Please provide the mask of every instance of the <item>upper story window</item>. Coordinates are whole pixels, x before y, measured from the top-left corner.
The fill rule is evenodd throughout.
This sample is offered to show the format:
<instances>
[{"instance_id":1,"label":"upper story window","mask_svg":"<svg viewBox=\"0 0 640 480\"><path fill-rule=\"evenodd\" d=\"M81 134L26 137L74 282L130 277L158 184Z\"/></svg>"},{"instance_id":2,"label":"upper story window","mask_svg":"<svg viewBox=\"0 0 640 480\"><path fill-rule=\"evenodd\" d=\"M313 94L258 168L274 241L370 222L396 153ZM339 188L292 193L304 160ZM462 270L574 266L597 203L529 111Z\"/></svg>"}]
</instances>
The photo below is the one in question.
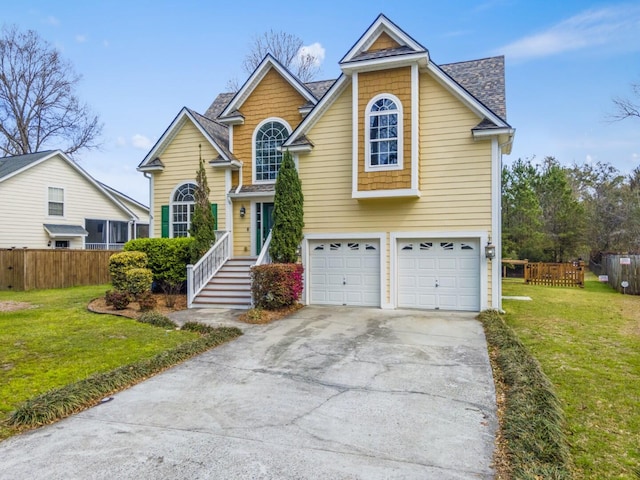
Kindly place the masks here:
<instances>
[{"instance_id":1,"label":"upper story window","mask_svg":"<svg viewBox=\"0 0 640 480\"><path fill-rule=\"evenodd\" d=\"M171 209L172 237L187 237L189 234L189 230L195 206L195 198L196 184L192 183L186 183L181 185L176 189L172 198Z\"/></svg>"},{"instance_id":2,"label":"upper story window","mask_svg":"<svg viewBox=\"0 0 640 480\"><path fill-rule=\"evenodd\" d=\"M282 152L277 150L288 137L290 131L287 125L281 121L277 120L267 120L258 127L255 133L254 149L255 181L260 182L275 181L282 161Z\"/></svg>"},{"instance_id":3,"label":"upper story window","mask_svg":"<svg viewBox=\"0 0 640 480\"><path fill-rule=\"evenodd\" d=\"M403 135L402 104L395 96L388 94L383 94L375 97L370 101L367 107L365 121L366 128L365 137L366 171L398 169L402 169Z\"/></svg>"},{"instance_id":4,"label":"upper story window","mask_svg":"<svg viewBox=\"0 0 640 480\"><path fill-rule=\"evenodd\" d=\"M64 189L55 187L48 187L48 216L64 216Z\"/></svg>"}]
</instances>

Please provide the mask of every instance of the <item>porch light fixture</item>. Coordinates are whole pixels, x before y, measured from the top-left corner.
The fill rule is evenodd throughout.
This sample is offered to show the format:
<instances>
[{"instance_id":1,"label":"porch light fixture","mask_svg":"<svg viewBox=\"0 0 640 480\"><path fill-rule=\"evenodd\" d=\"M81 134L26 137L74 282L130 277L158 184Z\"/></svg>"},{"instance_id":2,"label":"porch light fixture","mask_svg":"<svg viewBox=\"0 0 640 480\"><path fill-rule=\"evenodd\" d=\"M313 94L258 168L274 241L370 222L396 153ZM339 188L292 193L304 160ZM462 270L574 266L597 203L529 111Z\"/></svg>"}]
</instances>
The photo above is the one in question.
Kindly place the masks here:
<instances>
[{"instance_id":1,"label":"porch light fixture","mask_svg":"<svg viewBox=\"0 0 640 480\"><path fill-rule=\"evenodd\" d=\"M485 255L487 259L491 260L495 258L496 254L496 247L489 241L485 247Z\"/></svg>"},{"instance_id":2,"label":"porch light fixture","mask_svg":"<svg viewBox=\"0 0 640 480\"><path fill-rule=\"evenodd\" d=\"M244 205L242 206L241 207L239 213L241 218L244 218L246 213L246 210Z\"/></svg>"}]
</instances>

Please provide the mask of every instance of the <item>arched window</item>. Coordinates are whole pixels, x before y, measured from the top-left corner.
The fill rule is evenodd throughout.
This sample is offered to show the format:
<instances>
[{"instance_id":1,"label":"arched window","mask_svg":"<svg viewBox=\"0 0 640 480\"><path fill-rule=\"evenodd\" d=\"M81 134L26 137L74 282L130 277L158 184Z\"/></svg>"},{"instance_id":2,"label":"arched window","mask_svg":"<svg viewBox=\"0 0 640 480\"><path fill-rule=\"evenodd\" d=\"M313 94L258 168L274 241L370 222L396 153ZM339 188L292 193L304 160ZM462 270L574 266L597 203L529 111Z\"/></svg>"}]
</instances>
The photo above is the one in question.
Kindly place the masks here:
<instances>
[{"instance_id":1,"label":"arched window","mask_svg":"<svg viewBox=\"0 0 640 480\"><path fill-rule=\"evenodd\" d=\"M176 189L172 198L171 209L172 237L185 237L189 236L189 230L195 206L195 197L196 183L186 183L181 185Z\"/></svg>"},{"instance_id":2,"label":"arched window","mask_svg":"<svg viewBox=\"0 0 640 480\"><path fill-rule=\"evenodd\" d=\"M276 120L271 120L262 124L255 133L255 158L255 181L275 181L282 159L282 153L278 149L289 136L289 131L286 125Z\"/></svg>"},{"instance_id":3,"label":"arched window","mask_svg":"<svg viewBox=\"0 0 640 480\"><path fill-rule=\"evenodd\" d=\"M367 170L388 169L395 169L402 168L402 156L403 132L402 109L400 101L395 97L389 94L384 94L376 97L369 103L366 113L366 140Z\"/></svg>"}]
</instances>

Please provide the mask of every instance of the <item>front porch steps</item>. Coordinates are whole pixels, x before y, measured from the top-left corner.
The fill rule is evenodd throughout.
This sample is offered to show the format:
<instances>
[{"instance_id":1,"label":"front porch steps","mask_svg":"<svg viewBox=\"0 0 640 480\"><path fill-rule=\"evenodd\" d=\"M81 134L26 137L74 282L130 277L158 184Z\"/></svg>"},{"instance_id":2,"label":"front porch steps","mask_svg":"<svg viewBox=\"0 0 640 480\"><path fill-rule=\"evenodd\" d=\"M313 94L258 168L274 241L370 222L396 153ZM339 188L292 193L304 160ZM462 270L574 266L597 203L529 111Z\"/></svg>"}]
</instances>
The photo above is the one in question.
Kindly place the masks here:
<instances>
[{"instance_id":1,"label":"front porch steps","mask_svg":"<svg viewBox=\"0 0 640 480\"><path fill-rule=\"evenodd\" d=\"M195 298L192 304L192 308L216 308L249 309L251 305L251 282L250 267L255 264L257 257L236 257L227 260L217 273Z\"/></svg>"}]
</instances>

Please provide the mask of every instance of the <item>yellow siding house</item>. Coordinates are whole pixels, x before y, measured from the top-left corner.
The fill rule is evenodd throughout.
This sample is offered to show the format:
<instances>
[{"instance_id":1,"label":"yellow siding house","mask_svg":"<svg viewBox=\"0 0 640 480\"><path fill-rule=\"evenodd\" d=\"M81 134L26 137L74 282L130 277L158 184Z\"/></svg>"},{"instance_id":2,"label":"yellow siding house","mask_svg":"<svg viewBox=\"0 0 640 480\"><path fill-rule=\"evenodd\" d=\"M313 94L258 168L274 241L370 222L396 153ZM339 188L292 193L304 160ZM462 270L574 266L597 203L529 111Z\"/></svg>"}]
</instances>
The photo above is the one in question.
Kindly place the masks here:
<instances>
[{"instance_id":1,"label":"yellow siding house","mask_svg":"<svg viewBox=\"0 0 640 480\"><path fill-rule=\"evenodd\" d=\"M501 307L500 268L500 174L502 154L509 154L515 131L506 121L503 56L443 65L434 64L427 49L381 14L338 63L342 73L336 80L303 83L268 54L238 92L220 94L203 116L185 107L138 167L151 179L151 236L186 236L193 207L194 178L200 156L207 161L211 201L219 233L228 241L230 262L247 257L247 266L260 256L272 225L274 185L284 149L293 153L303 187L305 224L301 256L305 269L304 303L472 311ZM224 293L212 293L215 287L199 286L193 305L233 305L232 276L223 277L224 266L209 283L219 283Z\"/></svg>"}]
</instances>

